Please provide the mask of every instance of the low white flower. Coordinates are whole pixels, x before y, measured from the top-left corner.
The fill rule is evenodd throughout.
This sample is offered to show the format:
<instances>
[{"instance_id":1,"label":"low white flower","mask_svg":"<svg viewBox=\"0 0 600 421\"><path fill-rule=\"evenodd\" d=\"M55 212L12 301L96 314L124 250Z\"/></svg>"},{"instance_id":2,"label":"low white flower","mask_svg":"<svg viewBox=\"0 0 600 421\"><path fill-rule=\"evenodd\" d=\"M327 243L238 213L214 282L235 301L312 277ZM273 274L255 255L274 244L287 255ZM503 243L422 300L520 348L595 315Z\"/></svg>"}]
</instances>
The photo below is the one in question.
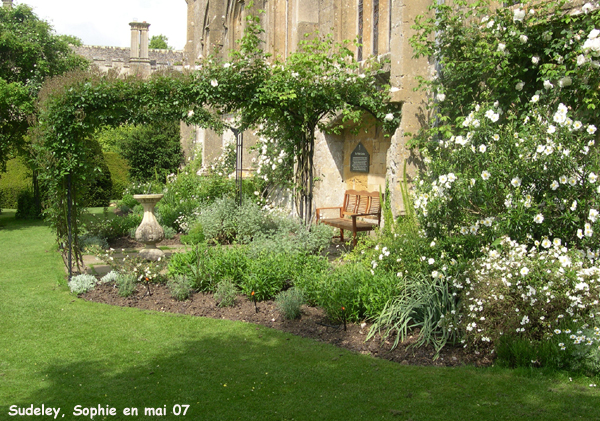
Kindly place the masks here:
<instances>
[{"instance_id":1,"label":"low white flower","mask_svg":"<svg viewBox=\"0 0 600 421\"><path fill-rule=\"evenodd\" d=\"M559 186L559 184L555 179L550 186L552 190L557 190Z\"/></svg>"},{"instance_id":2,"label":"low white flower","mask_svg":"<svg viewBox=\"0 0 600 421\"><path fill-rule=\"evenodd\" d=\"M521 186L521 184L522 180L518 177L516 177L511 180L511 185L516 188L517 187Z\"/></svg>"},{"instance_id":3,"label":"low white flower","mask_svg":"<svg viewBox=\"0 0 600 421\"><path fill-rule=\"evenodd\" d=\"M541 244L542 246L542 247L546 248L546 249L551 247L552 244L548 238L544 238Z\"/></svg>"},{"instance_id":4,"label":"low white flower","mask_svg":"<svg viewBox=\"0 0 600 421\"><path fill-rule=\"evenodd\" d=\"M484 180L488 180L490 177L490 173L488 171L484 170L481 174L481 178Z\"/></svg>"},{"instance_id":5,"label":"low white flower","mask_svg":"<svg viewBox=\"0 0 600 421\"><path fill-rule=\"evenodd\" d=\"M595 125L588 125L587 129L586 130L589 134L593 134L595 133L597 129Z\"/></svg>"},{"instance_id":6,"label":"low white flower","mask_svg":"<svg viewBox=\"0 0 600 421\"><path fill-rule=\"evenodd\" d=\"M570 208L571 211L575 211L577 207L577 202L576 200L574 201L573 202Z\"/></svg>"},{"instance_id":7,"label":"low white flower","mask_svg":"<svg viewBox=\"0 0 600 421\"><path fill-rule=\"evenodd\" d=\"M584 228L584 235L588 237L592 237L593 233L593 230L590 223L585 223Z\"/></svg>"},{"instance_id":8,"label":"low white flower","mask_svg":"<svg viewBox=\"0 0 600 421\"><path fill-rule=\"evenodd\" d=\"M599 214L598 210L594 209L590 209L589 212L588 219L593 222L597 222L596 221L598 218Z\"/></svg>"},{"instance_id":9,"label":"low white flower","mask_svg":"<svg viewBox=\"0 0 600 421\"><path fill-rule=\"evenodd\" d=\"M528 268L527 267L523 267L520 271L521 276L525 276L530 272Z\"/></svg>"},{"instance_id":10,"label":"low white flower","mask_svg":"<svg viewBox=\"0 0 600 421\"><path fill-rule=\"evenodd\" d=\"M486 145L483 144L479 146L479 150L481 153L485 153L487 149Z\"/></svg>"},{"instance_id":11,"label":"low white flower","mask_svg":"<svg viewBox=\"0 0 600 421\"><path fill-rule=\"evenodd\" d=\"M231 63L226 63L222 66L225 68L229 68L231 65Z\"/></svg>"},{"instance_id":12,"label":"low white flower","mask_svg":"<svg viewBox=\"0 0 600 421\"><path fill-rule=\"evenodd\" d=\"M552 134L556 132L556 126L552 125L549 125L547 131L548 134Z\"/></svg>"},{"instance_id":13,"label":"low white flower","mask_svg":"<svg viewBox=\"0 0 600 421\"><path fill-rule=\"evenodd\" d=\"M435 261L433 258L429 258L428 260L428 264L431 265L432 265L436 262Z\"/></svg>"},{"instance_id":14,"label":"low white flower","mask_svg":"<svg viewBox=\"0 0 600 421\"><path fill-rule=\"evenodd\" d=\"M531 99L530 102L535 103L537 103L538 102L540 98L539 95L535 94Z\"/></svg>"},{"instance_id":15,"label":"low white flower","mask_svg":"<svg viewBox=\"0 0 600 421\"><path fill-rule=\"evenodd\" d=\"M597 181L598 177L595 173L591 172L588 176L588 179L590 183L595 183Z\"/></svg>"},{"instance_id":16,"label":"low white flower","mask_svg":"<svg viewBox=\"0 0 600 421\"><path fill-rule=\"evenodd\" d=\"M534 222L541 224L544 220L544 218L542 214L540 213L534 217Z\"/></svg>"}]
</instances>

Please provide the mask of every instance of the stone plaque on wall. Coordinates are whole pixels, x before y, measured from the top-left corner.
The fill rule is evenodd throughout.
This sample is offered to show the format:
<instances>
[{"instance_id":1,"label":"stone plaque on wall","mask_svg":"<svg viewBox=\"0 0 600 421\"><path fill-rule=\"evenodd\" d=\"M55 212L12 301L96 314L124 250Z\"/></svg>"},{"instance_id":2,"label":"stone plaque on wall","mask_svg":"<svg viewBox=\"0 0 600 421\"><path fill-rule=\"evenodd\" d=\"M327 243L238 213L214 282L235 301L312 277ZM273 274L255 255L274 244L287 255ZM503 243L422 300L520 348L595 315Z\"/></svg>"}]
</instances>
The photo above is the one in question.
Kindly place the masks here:
<instances>
[{"instance_id":1,"label":"stone plaque on wall","mask_svg":"<svg viewBox=\"0 0 600 421\"><path fill-rule=\"evenodd\" d=\"M368 152L364 146L360 142L352 152L350 158L350 171L353 172L369 173L370 160L370 156Z\"/></svg>"}]
</instances>

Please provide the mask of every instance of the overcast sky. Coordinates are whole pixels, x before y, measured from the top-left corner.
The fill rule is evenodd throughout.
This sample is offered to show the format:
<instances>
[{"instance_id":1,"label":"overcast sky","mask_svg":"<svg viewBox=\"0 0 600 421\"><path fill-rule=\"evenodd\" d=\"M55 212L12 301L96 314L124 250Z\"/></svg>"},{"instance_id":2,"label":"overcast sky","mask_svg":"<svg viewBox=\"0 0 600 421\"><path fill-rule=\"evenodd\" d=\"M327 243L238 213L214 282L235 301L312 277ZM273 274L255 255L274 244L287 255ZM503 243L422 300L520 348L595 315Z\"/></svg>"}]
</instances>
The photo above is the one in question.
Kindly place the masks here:
<instances>
[{"instance_id":1,"label":"overcast sky","mask_svg":"<svg viewBox=\"0 0 600 421\"><path fill-rule=\"evenodd\" d=\"M129 23L134 20L147 22L151 24L149 31L150 36L162 34L168 36L168 44L178 50L183 49L186 41L187 4L185 0L14 0L13 4L26 4L32 7L35 13L41 18L51 23L58 34L74 35L80 38L85 45L92 45L130 47L130 30Z\"/></svg>"}]
</instances>

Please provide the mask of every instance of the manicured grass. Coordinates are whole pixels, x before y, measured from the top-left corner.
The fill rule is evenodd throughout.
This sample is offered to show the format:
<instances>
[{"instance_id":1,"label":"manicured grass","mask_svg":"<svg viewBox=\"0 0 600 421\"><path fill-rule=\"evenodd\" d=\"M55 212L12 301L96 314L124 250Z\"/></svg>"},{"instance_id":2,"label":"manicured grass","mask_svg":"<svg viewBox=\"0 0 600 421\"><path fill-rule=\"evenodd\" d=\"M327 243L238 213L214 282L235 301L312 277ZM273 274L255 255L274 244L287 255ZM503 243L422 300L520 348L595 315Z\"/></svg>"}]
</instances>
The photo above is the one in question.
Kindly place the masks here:
<instances>
[{"instance_id":1,"label":"manicured grass","mask_svg":"<svg viewBox=\"0 0 600 421\"><path fill-rule=\"evenodd\" d=\"M0 420L47 419L52 417L9 417L10 405L60 408L65 420L90 418L73 415L74 406L117 408L117 416L96 416L96 420L168 419L211 420L487 420L593 420L599 417L600 391L588 386L590 379L575 379L571 382L559 375L549 378L535 372L527 376L508 370L492 369L411 367L358 355L335 347L249 324L112 307L83 301L70 293L64 283L64 267L53 243L54 235L43 223L14 221L12 212L4 212L0 217L0 394ZM144 416L144 407L166 408L169 415L162 417ZM176 404L191 405L186 415L177 417L171 413ZM141 413L138 417L122 415L125 407L137 407Z\"/></svg>"}]
</instances>

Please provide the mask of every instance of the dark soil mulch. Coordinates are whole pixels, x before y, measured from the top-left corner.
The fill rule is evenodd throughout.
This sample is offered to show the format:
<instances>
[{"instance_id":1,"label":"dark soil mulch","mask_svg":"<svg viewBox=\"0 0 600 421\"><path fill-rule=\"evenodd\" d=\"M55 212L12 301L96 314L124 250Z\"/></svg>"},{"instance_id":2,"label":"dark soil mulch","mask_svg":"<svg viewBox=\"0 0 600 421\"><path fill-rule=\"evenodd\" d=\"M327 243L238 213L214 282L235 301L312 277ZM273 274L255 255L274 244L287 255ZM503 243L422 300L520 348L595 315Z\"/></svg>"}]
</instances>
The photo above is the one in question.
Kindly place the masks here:
<instances>
[{"instance_id":1,"label":"dark soil mulch","mask_svg":"<svg viewBox=\"0 0 600 421\"><path fill-rule=\"evenodd\" d=\"M371 325L366 323L358 324L348 323L345 331L343 325L337 325L328 320L324 310L303 305L300 319L286 320L279 313L273 301L266 301L257 303L258 312L253 302L242 296L238 296L234 307L221 308L217 306L212 293L195 293L187 301L178 301L172 298L166 286L159 284L151 284L152 295L148 295L146 287L140 284L135 293L129 297L119 297L117 287L111 283L98 286L93 290L81 296L86 300L120 306L214 318L231 320L258 324L315 340L328 343L360 353L408 365L437 366L480 365L489 365L492 361L488 358L476 353L469 353L461 347L446 346L440 353L438 358L434 360L435 352L432 347L422 347L418 348L411 346L416 340L415 336L410 337L393 350L391 341L383 341L378 337L365 341ZM142 245L130 239L121 239L110 246L116 249L123 248L131 249ZM172 240L171 244L178 244L178 238ZM166 245L164 242L158 245Z\"/></svg>"}]
</instances>

